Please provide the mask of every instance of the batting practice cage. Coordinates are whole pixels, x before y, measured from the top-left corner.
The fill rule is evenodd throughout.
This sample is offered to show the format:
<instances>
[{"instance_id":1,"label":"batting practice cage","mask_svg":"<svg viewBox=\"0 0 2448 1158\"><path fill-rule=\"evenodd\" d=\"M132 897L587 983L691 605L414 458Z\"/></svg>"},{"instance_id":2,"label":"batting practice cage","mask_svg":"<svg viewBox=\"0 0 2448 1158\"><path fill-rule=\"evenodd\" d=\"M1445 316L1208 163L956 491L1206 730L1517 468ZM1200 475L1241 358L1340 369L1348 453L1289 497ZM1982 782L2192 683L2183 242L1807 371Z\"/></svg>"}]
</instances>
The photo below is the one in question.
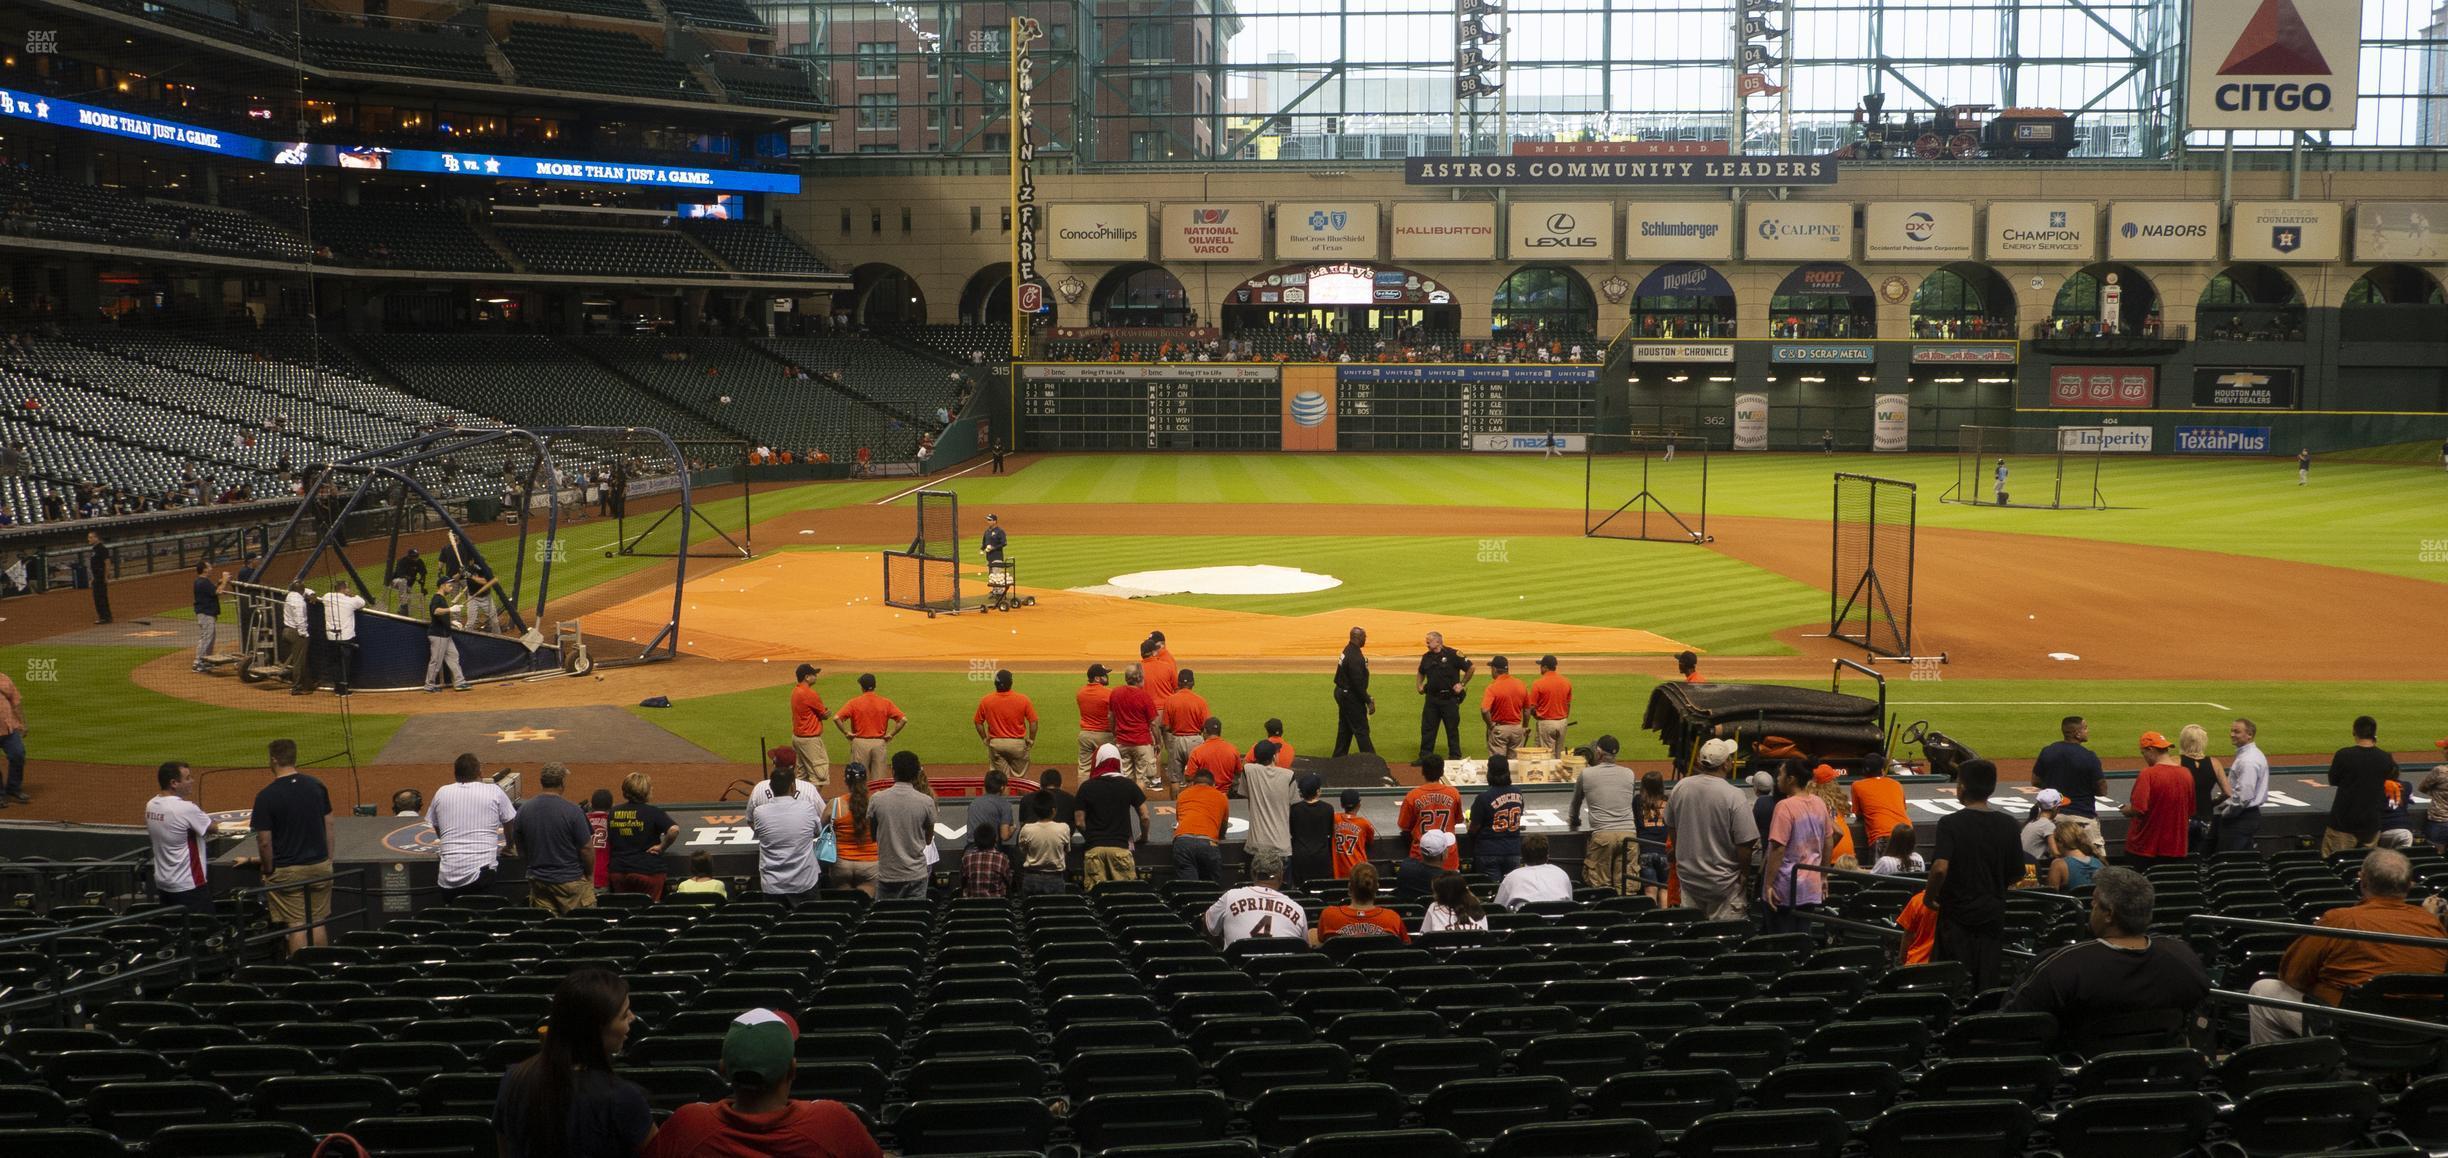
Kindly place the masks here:
<instances>
[{"instance_id":1,"label":"batting practice cage","mask_svg":"<svg viewBox=\"0 0 2448 1158\"><path fill-rule=\"evenodd\" d=\"M916 525L909 550L884 552L884 599L889 606L926 611L931 618L938 613L958 613L961 609L959 555L961 544L957 495L951 492L921 491L915 495Z\"/></svg>"},{"instance_id":2,"label":"batting practice cage","mask_svg":"<svg viewBox=\"0 0 2448 1158\"><path fill-rule=\"evenodd\" d=\"M1911 482L1839 472L1834 477L1830 635L1884 657L1912 659L1913 591L1917 489Z\"/></svg>"},{"instance_id":3,"label":"batting practice cage","mask_svg":"<svg viewBox=\"0 0 2448 1158\"><path fill-rule=\"evenodd\" d=\"M1966 425L1959 429L1955 478L1940 500L1951 503L2045 509L2105 509L2107 505L2099 487L2102 461L2109 439L2103 427L2010 427ZM2002 463L2006 472L2001 482L1999 470Z\"/></svg>"},{"instance_id":4,"label":"batting practice cage","mask_svg":"<svg viewBox=\"0 0 2448 1158\"><path fill-rule=\"evenodd\" d=\"M678 476L671 472L637 478L637 464L665 454L662 441L631 437L615 444L619 453L606 476L602 468L588 478L583 498L598 515L607 513L615 520L615 550L618 555L669 558L685 554L689 557L739 559L754 557L750 529L753 523L746 466L750 448L744 440L678 439L670 440L694 474L732 469L738 473L738 485L699 485L685 513L681 504L649 501L678 491ZM648 500L632 509L631 500Z\"/></svg>"},{"instance_id":5,"label":"batting practice cage","mask_svg":"<svg viewBox=\"0 0 2448 1158\"><path fill-rule=\"evenodd\" d=\"M1709 453L1706 438L1677 432L1636 430L1625 434L1587 434L1585 446L1584 534L1589 537L1697 543L1713 542L1707 528Z\"/></svg>"}]
</instances>

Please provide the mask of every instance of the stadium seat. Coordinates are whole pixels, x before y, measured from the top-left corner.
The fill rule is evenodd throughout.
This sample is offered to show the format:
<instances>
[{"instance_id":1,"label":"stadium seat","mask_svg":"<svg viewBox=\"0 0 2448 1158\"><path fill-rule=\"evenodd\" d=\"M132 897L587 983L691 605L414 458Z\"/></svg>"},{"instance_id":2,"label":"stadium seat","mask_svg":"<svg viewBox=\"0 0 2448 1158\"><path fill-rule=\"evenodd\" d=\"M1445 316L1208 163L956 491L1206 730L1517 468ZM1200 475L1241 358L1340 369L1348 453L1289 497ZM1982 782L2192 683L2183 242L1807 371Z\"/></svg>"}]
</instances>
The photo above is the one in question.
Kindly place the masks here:
<instances>
[{"instance_id":1,"label":"stadium seat","mask_svg":"<svg viewBox=\"0 0 2448 1158\"><path fill-rule=\"evenodd\" d=\"M2269 1158L2348 1148L2360 1142L2380 1109L2379 1096L2369 1083L2358 1081L2264 1086L2239 1100L2230 1126L2234 1140L2250 1158Z\"/></svg>"},{"instance_id":2,"label":"stadium seat","mask_svg":"<svg viewBox=\"0 0 2448 1158\"><path fill-rule=\"evenodd\" d=\"M83 1112L93 1124L127 1141L141 1141L169 1126L227 1122L236 1110L236 1101L218 1085L200 1081L137 1081L105 1083L87 1090L82 1104Z\"/></svg>"},{"instance_id":3,"label":"stadium seat","mask_svg":"<svg viewBox=\"0 0 2448 1158\"><path fill-rule=\"evenodd\" d=\"M422 1082L416 1089L416 1106L419 1112L441 1116L490 1116L496 1103L502 1079L500 1072L463 1072L437 1075Z\"/></svg>"},{"instance_id":4,"label":"stadium seat","mask_svg":"<svg viewBox=\"0 0 2448 1158\"><path fill-rule=\"evenodd\" d=\"M1228 1050L1212 1064L1212 1077L1227 1097L1235 1101L1249 1101L1278 1086L1340 1084L1349 1080L1352 1064L1351 1054L1341 1045L1328 1041L1297 1044L1268 1044L1244 1045Z\"/></svg>"},{"instance_id":5,"label":"stadium seat","mask_svg":"<svg viewBox=\"0 0 2448 1158\"><path fill-rule=\"evenodd\" d=\"M250 1102L257 1118L298 1123L317 1135L332 1132L359 1118L389 1116L397 1111L401 1101L398 1090L384 1079L360 1074L321 1074L309 1076L288 1076L269 1078L257 1086Z\"/></svg>"},{"instance_id":6,"label":"stadium seat","mask_svg":"<svg viewBox=\"0 0 2448 1158\"><path fill-rule=\"evenodd\" d=\"M2187 1153L2204 1141L2216 1117L2216 1108L2207 1097L2192 1093L2106 1095L2076 1099L2066 1104L2049 1126L2049 1151L2084 1158L2164 1158Z\"/></svg>"},{"instance_id":7,"label":"stadium seat","mask_svg":"<svg viewBox=\"0 0 2448 1158\"><path fill-rule=\"evenodd\" d=\"M1388 1085L1410 1096L1424 1095L1442 1083L1461 1078L1488 1077L1496 1073L1502 1058L1495 1042L1483 1037L1455 1037L1390 1041L1372 1050L1363 1067L1368 1080Z\"/></svg>"},{"instance_id":8,"label":"stadium seat","mask_svg":"<svg viewBox=\"0 0 2448 1158\"><path fill-rule=\"evenodd\" d=\"M1658 1152L1658 1136L1648 1123L1633 1119L1584 1119L1526 1124L1512 1127L1494 1137L1482 1152L1483 1158L1650 1158Z\"/></svg>"},{"instance_id":9,"label":"stadium seat","mask_svg":"<svg viewBox=\"0 0 2448 1158\"><path fill-rule=\"evenodd\" d=\"M1389 1154L1400 1154L1408 1158L1468 1158L1469 1149L1462 1141L1446 1131L1430 1129L1393 1129L1389 1130L1324 1133L1315 1135L1288 1151L1290 1158L1376 1158Z\"/></svg>"},{"instance_id":10,"label":"stadium seat","mask_svg":"<svg viewBox=\"0 0 2448 1158\"><path fill-rule=\"evenodd\" d=\"M1646 1122L1669 1140L1702 1117L1732 1109L1742 1092L1734 1075L1721 1069L1679 1070L1662 1069L1619 1074L1604 1081L1592 1094L1588 1102L1594 1115L1601 1118L1636 1118Z\"/></svg>"},{"instance_id":11,"label":"stadium seat","mask_svg":"<svg viewBox=\"0 0 2448 1158\"><path fill-rule=\"evenodd\" d=\"M912 1102L890 1125L890 1131L901 1153L935 1155L990 1151L1042 1151L1055 1123L1043 1102L1028 1098L997 1098L993 1099L956 1099Z\"/></svg>"},{"instance_id":12,"label":"stadium seat","mask_svg":"<svg viewBox=\"0 0 2448 1158\"><path fill-rule=\"evenodd\" d=\"M1901 1091L1904 1082L1896 1067L1885 1062L1859 1061L1836 1063L1800 1063L1781 1066L1765 1075L1753 1090L1753 1100L1760 1109L1824 1108L1835 1111L1850 1124L1865 1123L1889 1106Z\"/></svg>"},{"instance_id":13,"label":"stadium seat","mask_svg":"<svg viewBox=\"0 0 2448 1158\"><path fill-rule=\"evenodd\" d=\"M2016 1057L2052 1052L2056 1037L2056 1022L2054 1016L2043 1013L2018 1013L1993 1012L1969 1014L1958 1019L1941 1035L1939 1048L1948 1057Z\"/></svg>"},{"instance_id":14,"label":"stadium seat","mask_svg":"<svg viewBox=\"0 0 2448 1158\"><path fill-rule=\"evenodd\" d=\"M1198 1143L1223 1136L1229 1109L1224 1094L1211 1090L1180 1089L1171 1091L1101 1094L1085 1099L1074 1109L1069 1124L1080 1145L1091 1153L1116 1147Z\"/></svg>"},{"instance_id":15,"label":"stadium seat","mask_svg":"<svg viewBox=\"0 0 2448 1158\"><path fill-rule=\"evenodd\" d=\"M67 1125L70 1119L70 1106L58 1093L45 1086L26 1084L0 1085L0 1131L57 1127Z\"/></svg>"},{"instance_id":16,"label":"stadium seat","mask_svg":"<svg viewBox=\"0 0 2448 1158\"><path fill-rule=\"evenodd\" d=\"M2442 1054L2443 1038L2360 1023L2343 1019L2316 1019L2315 1029L2336 1037L2357 1072L2367 1076L2384 1076L2435 1069ZM2340 1009L2435 1023L2448 1019L2448 974L2384 974L2345 991L2339 1003Z\"/></svg>"},{"instance_id":17,"label":"stadium seat","mask_svg":"<svg viewBox=\"0 0 2448 1158\"><path fill-rule=\"evenodd\" d=\"M2238 1048L2214 1069L2211 1083L2231 1098L2240 1098L2264 1086L2325 1082L2335 1076L2347 1058L2344 1048L2336 1038L2323 1036L2270 1042Z\"/></svg>"},{"instance_id":18,"label":"stadium seat","mask_svg":"<svg viewBox=\"0 0 2448 1158\"><path fill-rule=\"evenodd\" d=\"M1431 1090L1421 1104L1427 1126L1448 1131L1470 1143L1487 1141L1510 1127L1545 1121L1561 1121L1568 1117L1573 1103L1572 1087L1562 1078L1550 1076L1519 1076L1511 1077L1467 1078L1444 1082Z\"/></svg>"},{"instance_id":19,"label":"stadium seat","mask_svg":"<svg viewBox=\"0 0 2448 1158\"><path fill-rule=\"evenodd\" d=\"M338 1065L342 1072L380 1077L400 1090L412 1090L431 1077L461 1070L469 1063L466 1054L452 1046L428 1041L367 1042L351 1046L342 1052Z\"/></svg>"},{"instance_id":20,"label":"stadium seat","mask_svg":"<svg viewBox=\"0 0 2448 1158\"><path fill-rule=\"evenodd\" d=\"M1639 1070L1644 1066L1648 1051L1647 1041L1635 1032L1619 1031L1558 1034L1539 1038L1526 1044L1514 1058L1515 1069L1524 1074L1561 1077L1578 1089L1592 1089L1614 1074Z\"/></svg>"},{"instance_id":21,"label":"stadium seat","mask_svg":"<svg viewBox=\"0 0 2448 1158\"><path fill-rule=\"evenodd\" d=\"M54 1128L0 1128L0 1152L27 1155L39 1155L43 1158L126 1158L131 1153L127 1146L107 1131L87 1128L58 1127Z\"/></svg>"},{"instance_id":22,"label":"stadium seat","mask_svg":"<svg viewBox=\"0 0 2448 1158\"><path fill-rule=\"evenodd\" d=\"M1698 1120L1680 1134L1672 1145L1679 1158L1733 1158L1838 1158L1849 1135L1843 1119L1833 1110L1819 1109L1743 1111L1713 1114Z\"/></svg>"},{"instance_id":23,"label":"stadium seat","mask_svg":"<svg viewBox=\"0 0 2448 1158\"><path fill-rule=\"evenodd\" d=\"M169 1126L153 1136L144 1149L148 1158L310 1158L317 1149L315 1133L287 1121L252 1121Z\"/></svg>"},{"instance_id":24,"label":"stadium seat","mask_svg":"<svg viewBox=\"0 0 2448 1158\"><path fill-rule=\"evenodd\" d=\"M2103 1094L2187 1091L2199 1088L2207 1074L2207 1065L2199 1052L2189 1048L2171 1048L2122 1051L2101 1054L2086 1060L2072 1078L2071 1096L2079 1097Z\"/></svg>"},{"instance_id":25,"label":"stadium seat","mask_svg":"<svg viewBox=\"0 0 2448 1158\"><path fill-rule=\"evenodd\" d=\"M2010 1099L2041 1105L2051 1097L2060 1079L2060 1068L2052 1057L2035 1056L2018 1058L1938 1059L1926 1065L1912 1086L1915 1097L1931 1100L1975 1100Z\"/></svg>"},{"instance_id":26,"label":"stadium seat","mask_svg":"<svg viewBox=\"0 0 2448 1158\"><path fill-rule=\"evenodd\" d=\"M1863 1137L1870 1152L1880 1158L2019 1158L2035 1126L2031 1108L2019 1101L1994 1099L1903 1102L1887 1109L1872 1119Z\"/></svg>"},{"instance_id":27,"label":"stadium seat","mask_svg":"<svg viewBox=\"0 0 2448 1158\"><path fill-rule=\"evenodd\" d=\"M247 1096L263 1081L273 1077L322 1073L326 1066L314 1053L301 1047L281 1045L233 1045L210 1047L197 1051L189 1060L185 1070L194 1078L216 1084L234 1095Z\"/></svg>"},{"instance_id":28,"label":"stadium seat","mask_svg":"<svg viewBox=\"0 0 2448 1158\"><path fill-rule=\"evenodd\" d=\"M42 1059L41 1071L47 1084L69 1097L83 1097L88 1090L105 1083L124 1082L160 1082L175 1076L168 1060L153 1052L127 1049L75 1049L51 1055Z\"/></svg>"},{"instance_id":29,"label":"stadium seat","mask_svg":"<svg viewBox=\"0 0 2448 1158\"><path fill-rule=\"evenodd\" d=\"M1006 1055L932 1057L911 1067L901 1080L906 1094L913 1100L946 1100L1033 1099L1042 1095L1047 1075L1032 1058Z\"/></svg>"},{"instance_id":30,"label":"stadium seat","mask_svg":"<svg viewBox=\"0 0 2448 1158\"><path fill-rule=\"evenodd\" d=\"M1790 1051L1790 1036L1782 1029L1770 1026L1709 1026L1679 1031L1666 1040L1659 1053L1660 1064L1669 1069L1720 1069L1747 1083L1755 1081L1783 1063Z\"/></svg>"},{"instance_id":31,"label":"stadium seat","mask_svg":"<svg viewBox=\"0 0 2448 1158\"><path fill-rule=\"evenodd\" d=\"M366 1149L369 1158L495 1158L499 1150L492 1123L488 1117L460 1116L416 1116L412 1117L369 1117L350 1122L343 1131Z\"/></svg>"},{"instance_id":32,"label":"stadium seat","mask_svg":"<svg viewBox=\"0 0 2448 1158\"><path fill-rule=\"evenodd\" d=\"M1251 1102L1246 1116L1260 1145L1270 1149L1294 1146L1313 1136L1339 1131L1394 1131L1409 1108L1402 1094L1392 1087L1374 1082L1279 1086L1266 1090Z\"/></svg>"},{"instance_id":33,"label":"stadium seat","mask_svg":"<svg viewBox=\"0 0 2448 1158\"><path fill-rule=\"evenodd\" d=\"M1200 1084L1201 1069L1196 1056L1181 1048L1157 1048L1153 1049L1107 1049L1085 1050L1071 1056L1061 1067L1059 1081L1065 1092L1075 1100L1111 1093L1152 1092L1188 1089ZM1244 1047L1230 1052L1217 1062L1219 1070L1227 1059L1248 1049L1305 1049L1313 1047Z\"/></svg>"}]
</instances>

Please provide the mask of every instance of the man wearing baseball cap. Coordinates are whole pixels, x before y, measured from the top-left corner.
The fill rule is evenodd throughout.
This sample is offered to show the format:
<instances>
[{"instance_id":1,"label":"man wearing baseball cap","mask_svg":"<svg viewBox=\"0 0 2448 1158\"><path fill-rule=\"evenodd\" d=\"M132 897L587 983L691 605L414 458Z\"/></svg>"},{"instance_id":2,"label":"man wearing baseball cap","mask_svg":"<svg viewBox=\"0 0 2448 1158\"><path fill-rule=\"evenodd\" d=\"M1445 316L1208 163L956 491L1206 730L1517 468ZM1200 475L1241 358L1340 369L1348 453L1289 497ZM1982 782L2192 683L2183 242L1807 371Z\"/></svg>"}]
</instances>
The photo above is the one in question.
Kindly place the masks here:
<instances>
[{"instance_id":1,"label":"man wearing baseball cap","mask_svg":"<svg viewBox=\"0 0 2448 1158\"><path fill-rule=\"evenodd\" d=\"M1681 779L1670 794L1664 818L1668 839L1673 845L1682 908L1698 909L1707 920L1743 918L1747 908L1743 877L1760 834L1749 798L1728 779L1738 747L1733 739L1719 737L1701 744L1695 773Z\"/></svg>"},{"instance_id":2,"label":"man wearing baseball cap","mask_svg":"<svg viewBox=\"0 0 2448 1158\"><path fill-rule=\"evenodd\" d=\"M790 695L792 722L792 745L797 757L798 776L822 788L829 785L829 756L825 746L824 735L830 714L816 686L816 678L822 669L813 664L803 663L796 668L796 683Z\"/></svg>"},{"instance_id":3,"label":"man wearing baseball cap","mask_svg":"<svg viewBox=\"0 0 2448 1158\"><path fill-rule=\"evenodd\" d=\"M1112 693L1109 684L1110 668L1100 663L1090 665L1086 670L1086 681L1075 695L1079 716L1077 775L1080 783L1085 784L1092 774L1097 748L1115 742L1110 705ZM1067 824L1069 817L1061 817Z\"/></svg>"},{"instance_id":4,"label":"man wearing baseball cap","mask_svg":"<svg viewBox=\"0 0 2448 1158\"><path fill-rule=\"evenodd\" d=\"M2153 864L2183 862L2189 850L2189 834L2194 802L2191 773L2173 758L2173 744L2157 730L2142 733L2137 744L2144 763L2124 808L2129 820L2125 841L2126 851L2134 867L2146 870Z\"/></svg>"},{"instance_id":5,"label":"man wearing baseball cap","mask_svg":"<svg viewBox=\"0 0 2448 1158\"><path fill-rule=\"evenodd\" d=\"M760 1008L743 1013L728 1026L721 1051L721 1069L732 1085L732 1095L720 1102L682 1105L654 1135L640 1158L880 1158L880 1148L853 1111L836 1101L795 1101L789 1096L797 1068L795 1058L798 1026L790 1014Z\"/></svg>"},{"instance_id":6,"label":"man wearing baseball cap","mask_svg":"<svg viewBox=\"0 0 2448 1158\"><path fill-rule=\"evenodd\" d=\"M1450 832L1432 828L1419 833L1415 853L1398 865L1393 893L1397 900L1424 902L1432 898L1434 881L1445 871L1445 859L1455 846L1455 838Z\"/></svg>"}]
</instances>

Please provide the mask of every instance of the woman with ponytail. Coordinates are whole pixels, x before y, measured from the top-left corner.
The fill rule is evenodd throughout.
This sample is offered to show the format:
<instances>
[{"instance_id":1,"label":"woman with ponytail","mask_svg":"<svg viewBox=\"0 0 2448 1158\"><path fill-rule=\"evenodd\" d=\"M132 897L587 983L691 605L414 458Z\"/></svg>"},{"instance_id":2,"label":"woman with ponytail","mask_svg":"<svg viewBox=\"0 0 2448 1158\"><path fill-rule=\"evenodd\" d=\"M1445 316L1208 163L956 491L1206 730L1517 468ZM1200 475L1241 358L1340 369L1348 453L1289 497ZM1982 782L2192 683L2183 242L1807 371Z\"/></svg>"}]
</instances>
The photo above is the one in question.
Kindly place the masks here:
<instances>
[{"instance_id":1,"label":"woman with ponytail","mask_svg":"<svg viewBox=\"0 0 2448 1158\"><path fill-rule=\"evenodd\" d=\"M833 887L857 889L871 897L875 894L877 846L869 812L868 770L860 763L849 763L844 770L845 794L830 801L828 820L835 833L836 858L831 876Z\"/></svg>"},{"instance_id":2,"label":"woman with ponytail","mask_svg":"<svg viewBox=\"0 0 2448 1158\"><path fill-rule=\"evenodd\" d=\"M612 1074L612 1059L623 1047L633 1022L626 983L618 974L601 968L583 968L570 973L555 992L539 1052L506 1073L493 1115L504 1158L632 1158L654 1134L653 1117L643 1089Z\"/></svg>"}]
</instances>

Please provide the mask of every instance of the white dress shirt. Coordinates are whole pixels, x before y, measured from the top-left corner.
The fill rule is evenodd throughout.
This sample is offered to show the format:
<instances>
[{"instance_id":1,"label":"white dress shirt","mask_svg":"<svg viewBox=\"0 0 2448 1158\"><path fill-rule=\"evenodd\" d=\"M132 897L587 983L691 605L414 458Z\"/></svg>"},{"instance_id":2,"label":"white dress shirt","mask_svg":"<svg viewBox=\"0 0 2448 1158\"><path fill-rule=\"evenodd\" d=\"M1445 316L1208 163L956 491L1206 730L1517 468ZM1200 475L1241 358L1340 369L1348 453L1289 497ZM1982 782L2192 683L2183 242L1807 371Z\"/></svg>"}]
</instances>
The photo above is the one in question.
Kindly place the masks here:
<instances>
[{"instance_id":1,"label":"white dress shirt","mask_svg":"<svg viewBox=\"0 0 2448 1158\"><path fill-rule=\"evenodd\" d=\"M1495 899L1495 905L1508 910L1517 910L1531 903L1550 901L1570 901L1573 897L1573 884L1566 871L1552 864L1523 865L1508 873L1500 884Z\"/></svg>"},{"instance_id":2,"label":"white dress shirt","mask_svg":"<svg viewBox=\"0 0 2448 1158\"><path fill-rule=\"evenodd\" d=\"M2255 742L2248 742L2238 748L2229 769L2232 792L2228 800L2218 806L2216 812L2220 815L2233 815L2245 809L2262 807L2266 802L2269 790L2270 769L2266 758Z\"/></svg>"},{"instance_id":3,"label":"white dress shirt","mask_svg":"<svg viewBox=\"0 0 2448 1158\"><path fill-rule=\"evenodd\" d=\"M356 612L367 604L363 598L351 593L335 591L323 596L326 638L344 642L354 641L357 633Z\"/></svg>"},{"instance_id":4,"label":"white dress shirt","mask_svg":"<svg viewBox=\"0 0 2448 1158\"><path fill-rule=\"evenodd\" d=\"M307 632L309 624L309 610L307 600L312 592L291 591L284 597L283 626L288 630L301 635Z\"/></svg>"},{"instance_id":5,"label":"white dress shirt","mask_svg":"<svg viewBox=\"0 0 2448 1158\"><path fill-rule=\"evenodd\" d=\"M449 783L438 788L425 818L438 834L440 849L438 883L445 888L458 888L474 882L483 871L498 865L501 828L515 821L516 810L502 789L487 780Z\"/></svg>"}]
</instances>

